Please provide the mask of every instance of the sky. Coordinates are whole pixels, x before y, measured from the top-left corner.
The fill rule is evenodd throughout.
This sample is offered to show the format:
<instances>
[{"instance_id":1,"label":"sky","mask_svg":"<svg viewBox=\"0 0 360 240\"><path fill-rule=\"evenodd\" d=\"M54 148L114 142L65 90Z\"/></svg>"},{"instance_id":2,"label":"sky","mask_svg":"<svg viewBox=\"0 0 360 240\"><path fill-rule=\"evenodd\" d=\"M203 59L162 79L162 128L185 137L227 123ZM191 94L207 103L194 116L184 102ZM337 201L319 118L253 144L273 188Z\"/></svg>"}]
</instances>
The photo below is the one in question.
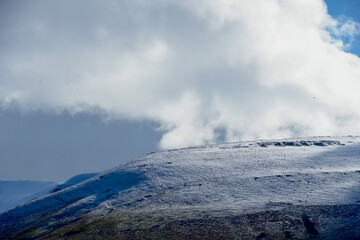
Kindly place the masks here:
<instances>
[{"instance_id":1,"label":"sky","mask_svg":"<svg viewBox=\"0 0 360 240\"><path fill-rule=\"evenodd\" d=\"M22 1L3 0L0 6L0 179L64 180L78 173L103 171L152 151L213 143L317 135L360 135L360 24L360 2L355 0L253 0L223 0L177 1L173 0L73 1L38 0Z\"/></svg>"},{"instance_id":2,"label":"sky","mask_svg":"<svg viewBox=\"0 0 360 240\"><path fill-rule=\"evenodd\" d=\"M337 19L345 17L350 18L359 23L360 21L360 2L355 0L344 0L340 1L336 0L327 0L324 2L326 2L328 9L328 13L333 17ZM348 51L357 55L358 56L360 56L360 39L359 37L355 37L352 43L347 50Z\"/></svg>"}]
</instances>

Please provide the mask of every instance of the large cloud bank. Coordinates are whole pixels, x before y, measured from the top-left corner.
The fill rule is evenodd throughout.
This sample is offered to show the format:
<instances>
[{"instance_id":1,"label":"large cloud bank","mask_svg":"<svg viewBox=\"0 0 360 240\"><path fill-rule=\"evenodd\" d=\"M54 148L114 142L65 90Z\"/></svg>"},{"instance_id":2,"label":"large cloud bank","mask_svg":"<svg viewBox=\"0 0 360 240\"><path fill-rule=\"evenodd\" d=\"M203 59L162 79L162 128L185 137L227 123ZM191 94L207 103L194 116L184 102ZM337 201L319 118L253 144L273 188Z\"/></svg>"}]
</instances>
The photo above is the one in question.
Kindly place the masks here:
<instances>
[{"instance_id":1,"label":"large cloud bank","mask_svg":"<svg viewBox=\"0 0 360 240\"><path fill-rule=\"evenodd\" d=\"M99 111L111 118L145 119L158 122L164 134L160 143L161 148L180 147L215 142L220 139L230 141L264 138L274 138L304 135L343 135L360 133L360 58L346 51L355 35L359 33L359 24L349 19L335 20L328 15L325 3L321 0L179 0L69 1L2 1L0 11L0 104L3 109L13 107L28 110L72 111Z\"/></svg>"}]
</instances>

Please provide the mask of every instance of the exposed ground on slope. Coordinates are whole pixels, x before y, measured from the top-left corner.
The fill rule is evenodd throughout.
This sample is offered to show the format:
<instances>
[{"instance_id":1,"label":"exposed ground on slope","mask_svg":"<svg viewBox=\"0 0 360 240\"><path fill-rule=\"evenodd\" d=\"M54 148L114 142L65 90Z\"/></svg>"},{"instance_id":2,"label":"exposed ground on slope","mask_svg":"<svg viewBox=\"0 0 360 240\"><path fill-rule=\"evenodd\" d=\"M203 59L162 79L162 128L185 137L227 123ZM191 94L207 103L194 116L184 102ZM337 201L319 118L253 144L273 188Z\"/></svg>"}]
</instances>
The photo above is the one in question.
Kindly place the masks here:
<instances>
[{"instance_id":1,"label":"exposed ground on slope","mask_svg":"<svg viewBox=\"0 0 360 240\"><path fill-rule=\"evenodd\" d=\"M177 215L169 214L169 210L163 211L117 211L103 215L90 215L75 222L58 228L54 231L40 233L34 229L17 236L17 239L29 238L50 239L190 239L262 239L266 240L279 239L360 239L360 205L316 206L296 206L278 203L271 203L268 210L250 214L242 214L234 212L219 211L215 212L185 210Z\"/></svg>"}]
</instances>

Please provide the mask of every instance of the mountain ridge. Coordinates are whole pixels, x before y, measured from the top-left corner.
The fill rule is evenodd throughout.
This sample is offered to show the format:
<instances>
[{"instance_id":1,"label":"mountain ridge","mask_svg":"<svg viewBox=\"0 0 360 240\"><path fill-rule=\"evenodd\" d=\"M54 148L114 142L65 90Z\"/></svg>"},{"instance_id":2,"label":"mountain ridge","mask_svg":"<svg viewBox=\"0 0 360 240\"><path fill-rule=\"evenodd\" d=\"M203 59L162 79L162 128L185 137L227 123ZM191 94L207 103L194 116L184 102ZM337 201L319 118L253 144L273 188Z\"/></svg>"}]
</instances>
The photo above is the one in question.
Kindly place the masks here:
<instances>
[{"instance_id":1,"label":"mountain ridge","mask_svg":"<svg viewBox=\"0 0 360 240\"><path fill-rule=\"evenodd\" d=\"M351 237L360 237L359 218L360 137L354 136L346 137L317 137L239 142L178 149L149 154L123 165L97 175L85 181L34 200L0 215L0 237L45 239L80 238L95 234L98 238L150 239L170 236L175 239L200 239L212 236L220 236L232 239L304 239L308 238L345 239ZM351 226L351 233L340 231Z\"/></svg>"}]
</instances>

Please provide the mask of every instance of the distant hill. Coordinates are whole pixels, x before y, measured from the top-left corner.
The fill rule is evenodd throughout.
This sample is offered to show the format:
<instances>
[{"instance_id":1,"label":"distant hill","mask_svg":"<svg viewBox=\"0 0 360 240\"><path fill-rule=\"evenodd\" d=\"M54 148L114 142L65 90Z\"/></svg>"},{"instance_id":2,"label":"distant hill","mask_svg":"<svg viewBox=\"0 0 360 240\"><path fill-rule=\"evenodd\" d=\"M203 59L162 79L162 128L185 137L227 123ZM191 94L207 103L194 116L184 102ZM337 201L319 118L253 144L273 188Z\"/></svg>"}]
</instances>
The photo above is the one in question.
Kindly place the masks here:
<instances>
[{"instance_id":1,"label":"distant hill","mask_svg":"<svg viewBox=\"0 0 360 240\"><path fill-rule=\"evenodd\" d=\"M41 196L49 194L50 190L51 190L59 183L55 182L33 181L6 181L0 180L0 213L10 209L18 205L26 202L32 199L37 198Z\"/></svg>"},{"instance_id":2,"label":"distant hill","mask_svg":"<svg viewBox=\"0 0 360 240\"><path fill-rule=\"evenodd\" d=\"M0 215L0 239L14 238L47 239L214 239L360 239L360 137L318 137L232 143L171 150L150 154L71 186L63 186L49 194L36 199Z\"/></svg>"},{"instance_id":3,"label":"distant hill","mask_svg":"<svg viewBox=\"0 0 360 240\"><path fill-rule=\"evenodd\" d=\"M26 202L40 197L60 190L77 184L90 178L98 174L99 173L86 173L84 174L80 174L73 177L63 183L58 182L40 181L19 180L17 181L8 181L0 180L0 213L8 210Z\"/></svg>"}]
</instances>

